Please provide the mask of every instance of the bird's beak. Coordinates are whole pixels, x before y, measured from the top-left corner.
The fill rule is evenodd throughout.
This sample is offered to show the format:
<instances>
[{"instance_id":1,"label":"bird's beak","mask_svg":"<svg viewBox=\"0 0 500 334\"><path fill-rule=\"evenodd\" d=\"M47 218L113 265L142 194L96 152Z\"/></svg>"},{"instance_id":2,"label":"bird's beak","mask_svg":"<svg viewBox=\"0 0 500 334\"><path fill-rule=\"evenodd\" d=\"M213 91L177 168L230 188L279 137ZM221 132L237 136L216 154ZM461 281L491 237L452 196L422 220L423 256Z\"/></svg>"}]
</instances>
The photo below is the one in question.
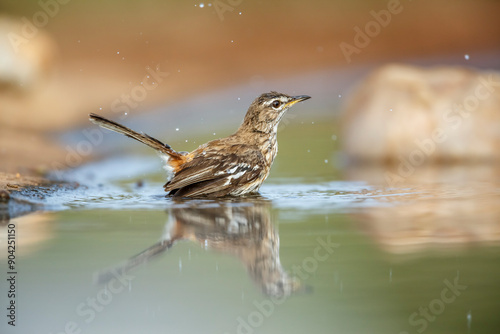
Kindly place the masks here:
<instances>
[{"instance_id":1,"label":"bird's beak","mask_svg":"<svg viewBox=\"0 0 500 334\"><path fill-rule=\"evenodd\" d=\"M302 95L298 96L292 96L292 100L287 103L286 107L290 107L295 104L299 102L301 102L311 98L310 96L305 95Z\"/></svg>"}]
</instances>

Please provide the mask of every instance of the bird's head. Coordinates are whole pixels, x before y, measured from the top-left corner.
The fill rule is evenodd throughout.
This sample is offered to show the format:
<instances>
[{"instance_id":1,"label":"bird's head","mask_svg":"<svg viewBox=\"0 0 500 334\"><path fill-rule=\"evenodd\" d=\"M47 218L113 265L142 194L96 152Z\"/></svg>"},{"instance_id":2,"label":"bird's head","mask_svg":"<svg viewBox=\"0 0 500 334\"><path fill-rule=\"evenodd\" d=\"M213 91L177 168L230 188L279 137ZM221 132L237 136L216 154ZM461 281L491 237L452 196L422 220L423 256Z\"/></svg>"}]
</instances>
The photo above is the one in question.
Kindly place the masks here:
<instances>
[{"instance_id":1,"label":"bird's head","mask_svg":"<svg viewBox=\"0 0 500 334\"><path fill-rule=\"evenodd\" d=\"M306 95L294 96L290 96L285 94L272 91L272 92L262 94L253 101L248 110L240 130L267 133L276 133L279 122L289 108L296 103L309 99L311 97Z\"/></svg>"}]
</instances>

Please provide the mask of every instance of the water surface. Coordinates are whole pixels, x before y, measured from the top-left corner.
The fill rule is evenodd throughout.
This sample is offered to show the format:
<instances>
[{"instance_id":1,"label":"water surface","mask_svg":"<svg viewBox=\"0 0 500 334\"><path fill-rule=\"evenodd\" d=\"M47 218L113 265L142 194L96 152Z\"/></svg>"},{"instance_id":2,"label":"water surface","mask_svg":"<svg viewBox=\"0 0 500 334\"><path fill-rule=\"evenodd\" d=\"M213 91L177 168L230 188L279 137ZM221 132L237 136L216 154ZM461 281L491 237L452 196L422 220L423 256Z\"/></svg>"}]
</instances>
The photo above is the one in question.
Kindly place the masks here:
<instances>
[{"instance_id":1,"label":"water surface","mask_svg":"<svg viewBox=\"0 0 500 334\"><path fill-rule=\"evenodd\" d=\"M384 182L384 169L339 168L334 123L329 121L304 124L297 118L280 135L280 152L271 176L262 189L260 197L218 201L202 200L176 201L164 197L161 165L153 154L119 156L90 164L68 173L67 177L83 184L78 191L57 193L41 202L45 210L12 219L17 235L17 323L15 328L8 326L3 316L1 333L305 333L496 333L499 327L500 273L500 189L496 170L491 167L421 169L405 182L390 186ZM3 278L0 302L5 313L7 283ZM0 266L6 274L6 253L3 245ZM297 137L294 127L302 130L303 135Z\"/></svg>"}]
</instances>

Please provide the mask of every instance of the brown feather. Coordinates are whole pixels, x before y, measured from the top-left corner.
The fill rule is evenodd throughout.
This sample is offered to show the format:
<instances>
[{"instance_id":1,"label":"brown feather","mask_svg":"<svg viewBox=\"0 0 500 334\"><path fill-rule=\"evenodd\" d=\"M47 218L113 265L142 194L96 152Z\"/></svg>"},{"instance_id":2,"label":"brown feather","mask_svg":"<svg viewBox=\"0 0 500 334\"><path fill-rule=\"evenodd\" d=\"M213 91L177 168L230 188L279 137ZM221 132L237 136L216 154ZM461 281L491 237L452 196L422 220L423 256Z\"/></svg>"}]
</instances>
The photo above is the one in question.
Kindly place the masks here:
<instances>
[{"instance_id":1,"label":"brown feather","mask_svg":"<svg viewBox=\"0 0 500 334\"><path fill-rule=\"evenodd\" d=\"M208 193L222 192L231 186L233 188L242 182L249 182L257 179L262 172L267 169L267 163L258 148L247 145L233 145L230 150L226 151L222 150L210 150L200 154L198 153L195 158L185 163L182 167L164 187L166 191L170 191L175 196L191 197L202 192Z\"/></svg>"},{"instance_id":2,"label":"brown feather","mask_svg":"<svg viewBox=\"0 0 500 334\"><path fill-rule=\"evenodd\" d=\"M93 113L89 114L89 120L93 123L109 130L119 133L123 134L128 137L136 140L162 153L166 154L175 159L183 160L182 158L183 156L174 150L168 145L146 134L137 132L132 130L131 129L120 124Z\"/></svg>"},{"instance_id":3,"label":"brown feather","mask_svg":"<svg viewBox=\"0 0 500 334\"><path fill-rule=\"evenodd\" d=\"M95 114L90 114L90 121L102 127L125 135L149 146L170 158L166 160L167 166L174 172L171 178L163 187L170 195L184 197L219 197L228 195L237 196L257 192L269 173L278 150L277 139L277 127L288 108L298 102L306 100L310 96L290 96L272 91L262 95L255 99L250 106L240 127L234 134L225 138L212 141L202 145L190 153L186 154L177 152L167 145L158 140L143 133L139 133L117 123Z\"/></svg>"}]
</instances>

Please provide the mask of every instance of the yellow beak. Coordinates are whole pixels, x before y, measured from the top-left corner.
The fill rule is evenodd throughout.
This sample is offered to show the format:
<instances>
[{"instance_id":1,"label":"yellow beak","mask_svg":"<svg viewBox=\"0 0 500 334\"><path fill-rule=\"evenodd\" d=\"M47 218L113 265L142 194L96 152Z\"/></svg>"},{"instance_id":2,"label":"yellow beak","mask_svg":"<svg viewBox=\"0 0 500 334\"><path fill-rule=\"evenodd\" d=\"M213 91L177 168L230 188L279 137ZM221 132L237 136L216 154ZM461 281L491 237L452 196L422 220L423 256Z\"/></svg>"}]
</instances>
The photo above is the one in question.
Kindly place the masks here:
<instances>
[{"instance_id":1,"label":"yellow beak","mask_svg":"<svg viewBox=\"0 0 500 334\"><path fill-rule=\"evenodd\" d=\"M311 98L310 96L305 95L301 95L299 96L293 96L291 101L289 101L286 105L287 109L288 108L297 103L300 102L304 101Z\"/></svg>"}]
</instances>

